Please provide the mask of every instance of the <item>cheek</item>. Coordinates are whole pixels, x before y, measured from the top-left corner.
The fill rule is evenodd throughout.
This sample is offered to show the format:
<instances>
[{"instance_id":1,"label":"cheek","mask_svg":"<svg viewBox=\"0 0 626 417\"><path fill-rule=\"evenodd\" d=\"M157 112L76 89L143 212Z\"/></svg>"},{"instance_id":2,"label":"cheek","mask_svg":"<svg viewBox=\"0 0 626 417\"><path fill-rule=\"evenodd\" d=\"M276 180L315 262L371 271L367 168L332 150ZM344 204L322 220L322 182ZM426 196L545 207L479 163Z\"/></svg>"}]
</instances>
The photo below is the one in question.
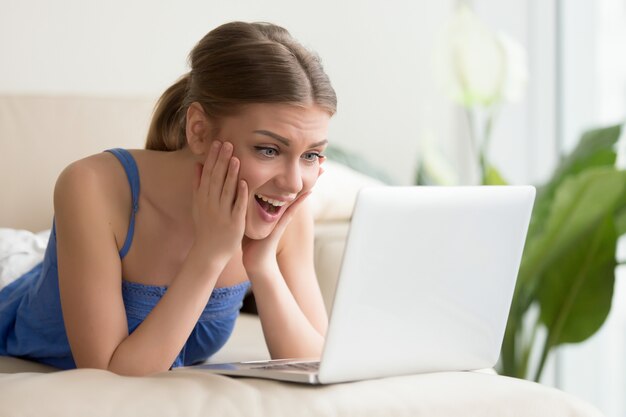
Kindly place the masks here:
<instances>
[{"instance_id":1,"label":"cheek","mask_svg":"<svg viewBox=\"0 0 626 417\"><path fill-rule=\"evenodd\" d=\"M306 168L302 173L302 177L303 189L304 192L308 191L313 188L319 176L319 166L315 166Z\"/></svg>"},{"instance_id":2,"label":"cheek","mask_svg":"<svg viewBox=\"0 0 626 417\"><path fill-rule=\"evenodd\" d=\"M268 175L271 174L270 167L263 164L256 163L256 161L244 158L240 158L240 163L239 178L246 181L250 190L257 187L262 183L265 182Z\"/></svg>"}]
</instances>

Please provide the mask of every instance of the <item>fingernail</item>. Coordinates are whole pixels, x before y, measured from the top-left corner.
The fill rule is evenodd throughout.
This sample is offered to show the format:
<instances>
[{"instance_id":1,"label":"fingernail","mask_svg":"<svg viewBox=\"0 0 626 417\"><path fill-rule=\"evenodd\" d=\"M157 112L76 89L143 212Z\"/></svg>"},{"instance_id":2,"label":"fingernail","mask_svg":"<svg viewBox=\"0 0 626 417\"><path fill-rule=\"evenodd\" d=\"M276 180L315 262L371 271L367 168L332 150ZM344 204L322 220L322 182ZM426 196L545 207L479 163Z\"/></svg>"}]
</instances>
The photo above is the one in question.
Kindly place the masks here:
<instances>
[{"instance_id":1,"label":"fingernail","mask_svg":"<svg viewBox=\"0 0 626 417\"><path fill-rule=\"evenodd\" d=\"M212 147L215 149L219 148L221 146L221 142L217 140L216 140L212 143Z\"/></svg>"}]
</instances>

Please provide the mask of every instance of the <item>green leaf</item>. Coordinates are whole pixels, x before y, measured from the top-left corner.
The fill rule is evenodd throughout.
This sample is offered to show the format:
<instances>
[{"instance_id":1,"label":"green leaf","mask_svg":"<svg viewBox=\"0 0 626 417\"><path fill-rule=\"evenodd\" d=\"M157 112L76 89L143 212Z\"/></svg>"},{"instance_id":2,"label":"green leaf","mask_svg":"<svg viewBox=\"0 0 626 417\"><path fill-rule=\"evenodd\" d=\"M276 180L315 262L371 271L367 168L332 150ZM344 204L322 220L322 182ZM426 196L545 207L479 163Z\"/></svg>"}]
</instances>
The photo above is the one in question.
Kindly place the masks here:
<instances>
[{"instance_id":1,"label":"green leaf","mask_svg":"<svg viewBox=\"0 0 626 417\"><path fill-rule=\"evenodd\" d=\"M553 179L550 183L560 183L565 177L576 174L593 167L610 166L614 166L616 158L615 146L621 134L621 125L616 125L612 126L590 130L584 133L577 146L570 155L562 160L554 174Z\"/></svg>"},{"instance_id":2,"label":"green leaf","mask_svg":"<svg viewBox=\"0 0 626 417\"><path fill-rule=\"evenodd\" d=\"M507 375L527 377L527 359L536 346L523 330L527 324L534 325L539 323L527 323L524 318L532 305L539 304L540 310L539 321L545 323L548 329L548 339L541 354L536 379L540 377L546 358L552 347L561 343L581 341L592 335L603 323L609 310L614 283L616 237L626 232L626 173L615 168L616 153L615 146L621 132L621 125L587 131L570 155L563 159L548 182L538 189L502 348L502 370Z\"/></svg>"},{"instance_id":3,"label":"green leaf","mask_svg":"<svg viewBox=\"0 0 626 417\"><path fill-rule=\"evenodd\" d=\"M558 246L568 246L574 244L581 233L596 223L607 214L612 213L626 185L626 173L612 168L592 168L565 180L556 191L552 209L546 225L546 233L555 235L552 244Z\"/></svg>"},{"instance_id":4,"label":"green leaf","mask_svg":"<svg viewBox=\"0 0 626 417\"><path fill-rule=\"evenodd\" d=\"M614 286L616 261L615 254L617 237L610 213L602 220L598 226L589 230L576 244L552 263L545 273L538 289L538 299L541 311L540 318L549 330L548 342L551 347L564 343L574 343L583 341L591 336L601 327L609 313Z\"/></svg>"},{"instance_id":5,"label":"green leaf","mask_svg":"<svg viewBox=\"0 0 626 417\"><path fill-rule=\"evenodd\" d=\"M533 213L529 227L528 233L529 239L543 231L551 209L556 189L568 178L589 169L601 167L613 167L616 159L615 146L621 133L621 124L609 127L590 130L584 133L575 149L565 158L561 161L550 180L543 187L538 187Z\"/></svg>"},{"instance_id":6,"label":"green leaf","mask_svg":"<svg viewBox=\"0 0 626 417\"><path fill-rule=\"evenodd\" d=\"M528 236L518 278L517 300L523 313L530 305L538 288L538 279L553 262L575 246L606 216L613 213L622 191L626 185L626 172L618 171L613 168L593 168L565 180L556 191L553 203L544 224L543 230L538 231L532 236Z\"/></svg>"},{"instance_id":7,"label":"green leaf","mask_svg":"<svg viewBox=\"0 0 626 417\"><path fill-rule=\"evenodd\" d=\"M614 222L615 222L616 234L619 236L626 234L626 207L620 205L619 211L616 214Z\"/></svg>"},{"instance_id":8,"label":"green leaf","mask_svg":"<svg viewBox=\"0 0 626 417\"><path fill-rule=\"evenodd\" d=\"M500 173L494 166L489 164L486 170L484 181L483 180L484 185L506 185L507 181L504 179Z\"/></svg>"},{"instance_id":9,"label":"green leaf","mask_svg":"<svg viewBox=\"0 0 626 417\"><path fill-rule=\"evenodd\" d=\"M424 186L431 185L438 185L431 177L425 169L422 161L419 161L419 165L416 174L414 182L415 185L420 185Z\"/></svg>"}]
</instances>

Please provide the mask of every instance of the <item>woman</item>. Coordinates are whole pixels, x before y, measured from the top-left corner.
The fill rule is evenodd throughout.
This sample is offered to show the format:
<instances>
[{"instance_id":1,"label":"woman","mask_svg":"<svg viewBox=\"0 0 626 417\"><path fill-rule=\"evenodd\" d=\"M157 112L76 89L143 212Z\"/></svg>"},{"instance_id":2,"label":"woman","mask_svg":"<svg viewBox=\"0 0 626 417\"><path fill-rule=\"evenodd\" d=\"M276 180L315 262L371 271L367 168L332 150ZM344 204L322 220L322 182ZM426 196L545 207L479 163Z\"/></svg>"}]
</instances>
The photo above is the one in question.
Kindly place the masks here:
<instances>
[{"instance_id":1,"label":"woman","mask_svg":"<svg viewBox=\"0 0 626 417\"><path fill-rule=\"evenodd\" d=\"M230 335L245 293L251 286L271 358L319 357L328 323L312 263L313 221L305 200L321 172L329 121L336 109L336 95L317 57L297 43L285 29L269 24L235 22L220 26L205 36L190 53L191 71L161 95L150 127L145 150L114 149L72 163L58 177L54 195L55 220L44 261L0 292L0 354L22 357L66 369L77 367L107 369L123 375L144 375L205 360L222 346Z\"/></svg>"}]
</instances>

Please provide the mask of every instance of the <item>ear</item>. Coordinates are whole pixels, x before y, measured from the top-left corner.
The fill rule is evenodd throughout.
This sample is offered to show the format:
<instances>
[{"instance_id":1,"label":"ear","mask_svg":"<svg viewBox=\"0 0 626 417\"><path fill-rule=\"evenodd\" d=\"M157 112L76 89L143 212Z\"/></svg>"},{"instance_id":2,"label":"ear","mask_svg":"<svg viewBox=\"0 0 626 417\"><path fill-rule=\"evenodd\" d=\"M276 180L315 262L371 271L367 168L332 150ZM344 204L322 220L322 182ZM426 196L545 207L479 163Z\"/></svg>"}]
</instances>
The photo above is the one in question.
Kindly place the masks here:
<instances>
[{"instance_id":1,"label":"ear","mask_svg":"<svg viewBox=\"0 0 626 417\"><path fill-rule=\"evenodd\" d=\"M210 134L211 130L211 127L209 119L200 103L194 101L188 108L186 114L186 125L185 129L187 141L189 147L193 153L199 155L204 154L211 140Z\"/></svg>"}]
</instances>

